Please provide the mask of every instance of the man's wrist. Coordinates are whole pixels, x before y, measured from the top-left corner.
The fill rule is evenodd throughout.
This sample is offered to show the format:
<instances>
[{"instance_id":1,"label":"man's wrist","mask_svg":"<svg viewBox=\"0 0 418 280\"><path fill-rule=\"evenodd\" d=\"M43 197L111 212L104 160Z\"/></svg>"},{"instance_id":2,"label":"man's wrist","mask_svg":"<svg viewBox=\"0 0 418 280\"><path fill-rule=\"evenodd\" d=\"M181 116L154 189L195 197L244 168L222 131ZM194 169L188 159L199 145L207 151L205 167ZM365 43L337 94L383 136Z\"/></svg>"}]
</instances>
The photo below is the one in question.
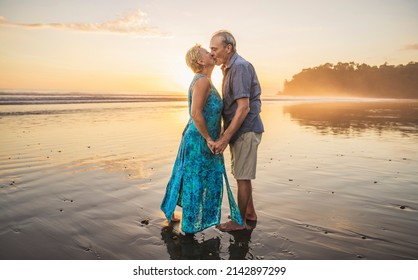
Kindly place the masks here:
<instances>
[{"instance_id":1,"label":"man's wrist","mask_svg":"<svg viewBox=\"0 0 418 280\"><path fill-rule=\"evenodd\" d=\"M229 143L232 136L230 135L228 134L230 133L224 133L222 137L222 140L226 142L227 143Z\"/></svg>"}]
</instances>

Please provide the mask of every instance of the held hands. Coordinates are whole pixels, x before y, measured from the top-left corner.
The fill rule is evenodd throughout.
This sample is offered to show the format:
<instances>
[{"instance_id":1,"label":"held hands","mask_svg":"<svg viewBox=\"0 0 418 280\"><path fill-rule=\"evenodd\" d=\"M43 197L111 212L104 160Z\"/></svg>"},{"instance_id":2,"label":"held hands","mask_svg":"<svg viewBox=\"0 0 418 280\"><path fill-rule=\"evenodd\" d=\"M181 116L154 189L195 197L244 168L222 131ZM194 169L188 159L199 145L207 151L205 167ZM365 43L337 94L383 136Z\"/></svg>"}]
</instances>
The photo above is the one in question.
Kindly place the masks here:
<instances>
[{"instance_id":1,"label":"held hands","mask_svg":"<svg viewBox=\"0 0 418 280\"><path fill-rule=\"evenodd\" d=\"M207 144L209 148L213 154L222 154L228 145L229 141L223 137L222 137L216 141L216 142L211 139L207 141Z\"/></svg>"},{"instance_id":2,"label":"held hands","mask_svg":"<svg viewBox=\"0 0 418 280\"><path fill-rule=\"evenodd\" d=\"M215 154L223 154L224 151L228 145L229 141L223 137L222 137L216 141L215 144Z\"/></svg>"}]
</instances>

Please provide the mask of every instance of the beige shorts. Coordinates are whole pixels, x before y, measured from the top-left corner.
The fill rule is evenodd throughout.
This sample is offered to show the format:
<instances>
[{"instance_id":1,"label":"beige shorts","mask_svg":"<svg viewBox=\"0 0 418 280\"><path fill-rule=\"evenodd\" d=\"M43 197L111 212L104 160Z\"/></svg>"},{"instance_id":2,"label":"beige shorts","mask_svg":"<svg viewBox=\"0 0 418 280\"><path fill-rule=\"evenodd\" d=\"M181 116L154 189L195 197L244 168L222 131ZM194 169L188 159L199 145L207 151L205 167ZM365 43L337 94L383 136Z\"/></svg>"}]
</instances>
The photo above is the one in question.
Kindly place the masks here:
<instances>
[{"instance_id":1,"label":"beige shorts","mask_svg":"<svg viewBox=\"0 0 418 280\"><path fill-rule=\"evenodd\" d=\"M256 175L257 157L257 153L258 147L261 141L262 133L248 132L243 134L232 144L230 144L231 158L231 167L232 173L236 180L250 180L255 179Z\"/></svg>"}]
</instances>

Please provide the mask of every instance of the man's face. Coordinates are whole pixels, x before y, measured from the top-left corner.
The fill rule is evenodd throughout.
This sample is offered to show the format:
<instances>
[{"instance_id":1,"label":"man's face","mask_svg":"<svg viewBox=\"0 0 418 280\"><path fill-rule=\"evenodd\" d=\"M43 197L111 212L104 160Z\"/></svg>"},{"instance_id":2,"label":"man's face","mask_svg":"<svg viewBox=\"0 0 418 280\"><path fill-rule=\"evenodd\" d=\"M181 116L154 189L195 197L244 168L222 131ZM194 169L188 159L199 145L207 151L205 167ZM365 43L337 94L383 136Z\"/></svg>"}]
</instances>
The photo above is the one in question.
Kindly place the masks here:
<instances>
[{"instance_id":1,"label":"man's face","mask_svg":"<svg viewBox=\"0 0 418 280\"><path fill-rule=\"evenodd\" d=\"M230 46L225 47L222 43L222 38L219 36L215 36L211 39L210 44L211 54L215 60L215 64L217 65L226 64L228 59L228 54L229 54L228 50Z\"/></svg>"}]
</instances>

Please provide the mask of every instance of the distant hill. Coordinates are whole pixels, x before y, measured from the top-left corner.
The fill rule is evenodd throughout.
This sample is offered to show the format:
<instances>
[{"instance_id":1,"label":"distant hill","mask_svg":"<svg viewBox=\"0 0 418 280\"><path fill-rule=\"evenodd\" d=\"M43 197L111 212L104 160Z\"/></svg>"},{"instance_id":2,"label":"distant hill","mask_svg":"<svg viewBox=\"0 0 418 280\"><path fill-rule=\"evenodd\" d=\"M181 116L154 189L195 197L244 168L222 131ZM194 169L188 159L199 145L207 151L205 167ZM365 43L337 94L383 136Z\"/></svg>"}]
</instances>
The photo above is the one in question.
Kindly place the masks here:
<instances>
[{"instance_id":1,"label":"distant hill","mask_svg":"<svg viewBox=\"0 0 418 280\"><path fill-rule=\"evenodd\" d=\"M290 81L285 81L283 90L280 94L284 95L303 96L348 96L363 97L386 98L418 98L418 62L411 62L406 65L393 66L386 63L380 66L370 66L366 64L360 64L352 62L348 63L339 62L335 65L328 63L312 68L304 69L293 77Z\"/></svg>"}]
</instances>

